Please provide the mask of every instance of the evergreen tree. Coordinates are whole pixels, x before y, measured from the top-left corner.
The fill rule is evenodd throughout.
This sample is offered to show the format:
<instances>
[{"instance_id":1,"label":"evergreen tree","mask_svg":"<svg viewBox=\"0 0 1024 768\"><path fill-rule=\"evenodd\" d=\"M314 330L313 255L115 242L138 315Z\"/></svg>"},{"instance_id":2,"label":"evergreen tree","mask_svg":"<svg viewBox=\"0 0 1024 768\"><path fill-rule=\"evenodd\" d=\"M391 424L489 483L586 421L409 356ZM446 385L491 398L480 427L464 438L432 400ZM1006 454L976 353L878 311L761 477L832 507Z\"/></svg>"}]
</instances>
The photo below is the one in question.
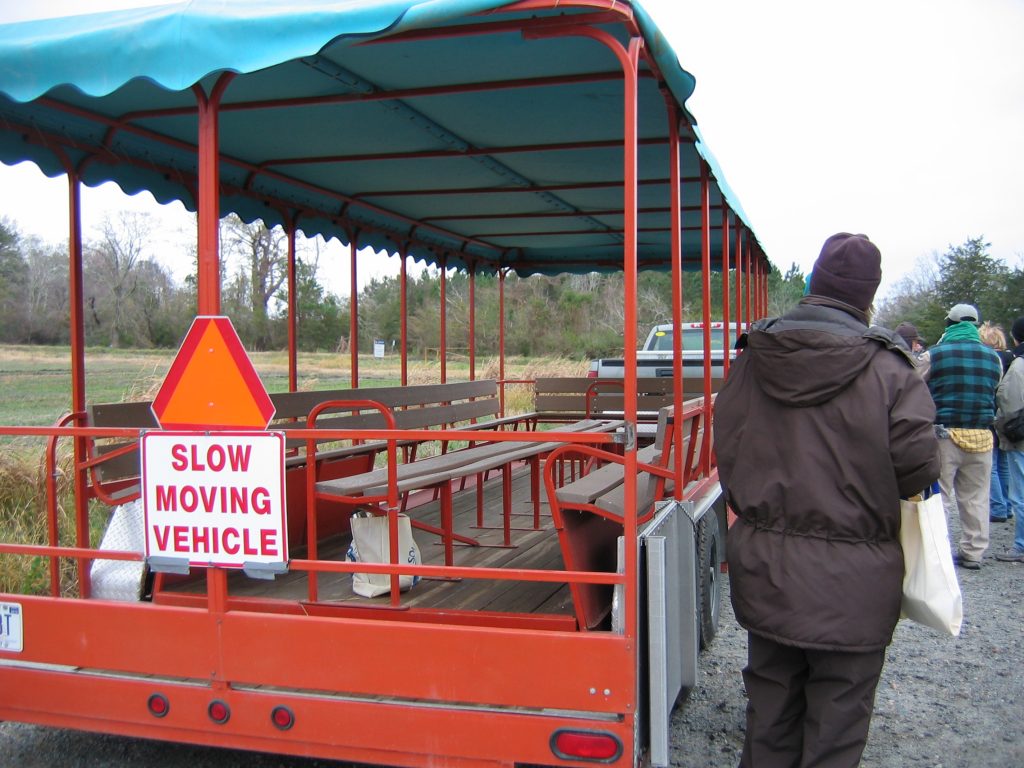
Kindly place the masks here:
<instances>
[{"instance_id":1,"label":"evergreen tree","mask_svg":"<svg viewBox=\"0 0 1024 768\"><path fill-rule=\"evenodd\" d=\"M13 223L5 218L0 218L0 333L3 340L9 342L22 341L20 317L23 309L23 298L27 275L27 265L20 249L20 235Z\"/></svg>"}]
</instances>

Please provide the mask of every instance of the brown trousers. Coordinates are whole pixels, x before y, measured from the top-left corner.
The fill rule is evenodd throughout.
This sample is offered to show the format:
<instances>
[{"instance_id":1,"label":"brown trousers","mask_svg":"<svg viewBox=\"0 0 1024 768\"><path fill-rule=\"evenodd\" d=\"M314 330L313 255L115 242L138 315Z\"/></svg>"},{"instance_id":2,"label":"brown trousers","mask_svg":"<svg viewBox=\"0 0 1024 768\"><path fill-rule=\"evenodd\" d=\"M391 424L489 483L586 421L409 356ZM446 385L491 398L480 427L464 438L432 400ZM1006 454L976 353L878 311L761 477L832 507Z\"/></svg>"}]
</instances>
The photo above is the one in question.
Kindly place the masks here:
<instances>
[{"instance_id":1,"label":"brown trousers","mask_svg":"<svg viewBox=\"0 0 1024 768\"><path fill-rule=\"evenodd\" d=\"M854 768L858 765L866 742L873 709L875 692L885 659L885 651L858 653L813 650L783 645L748 632L748 664L743 673L748 698L745 743L739 768Z\"/></svg>"}]
</instances>

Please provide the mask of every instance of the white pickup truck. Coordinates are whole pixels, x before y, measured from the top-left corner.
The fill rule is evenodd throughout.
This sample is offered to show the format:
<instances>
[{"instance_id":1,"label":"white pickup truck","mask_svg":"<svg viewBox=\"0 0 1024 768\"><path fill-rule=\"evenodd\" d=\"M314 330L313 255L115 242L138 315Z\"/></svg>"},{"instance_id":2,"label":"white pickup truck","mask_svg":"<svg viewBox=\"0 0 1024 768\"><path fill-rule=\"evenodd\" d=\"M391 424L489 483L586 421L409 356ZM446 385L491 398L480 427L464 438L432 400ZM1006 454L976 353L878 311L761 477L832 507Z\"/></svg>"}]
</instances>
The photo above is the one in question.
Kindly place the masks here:
<instances>
[{"instance_id":1,"label":"white pickup truck","mask_svg":"<svg viewBox=\"0 0 1024 768\"><path fill-rule=\"evenodd\" d=\"M660 323L651 329L643 346L637 354L638 378L672 377L673 325ZM704 346L704 324L700 322L687 322L681 327L683 378L703 378ZM725 322L711 322L711 376L719 379L723 376L724 340ZM624 378L624 359L620 358L605 358L591 361L588 376L592 378L611 379ZM734 359L736 338L746 329L746 323L731 323L729 337L730 359Z\"/></svg>"}]
</instances>

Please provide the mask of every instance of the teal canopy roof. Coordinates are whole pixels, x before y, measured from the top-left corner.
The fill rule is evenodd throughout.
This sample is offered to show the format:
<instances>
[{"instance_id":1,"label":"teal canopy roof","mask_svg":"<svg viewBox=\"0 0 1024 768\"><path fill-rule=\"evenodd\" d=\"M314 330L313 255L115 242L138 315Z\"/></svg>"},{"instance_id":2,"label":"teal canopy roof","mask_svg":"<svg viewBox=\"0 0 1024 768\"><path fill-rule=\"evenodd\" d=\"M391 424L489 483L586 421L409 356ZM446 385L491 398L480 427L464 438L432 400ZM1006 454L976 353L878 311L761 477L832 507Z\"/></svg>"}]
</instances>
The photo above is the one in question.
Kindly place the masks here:
<instances>
[{"instance_id":1,"label":"teal canopy roof","mask_svg":"<svg viewBox=\"0 0 1024 768\"><path fill-rule=\"evenodd\" d=\"M161 202L179 200L195 211L197 126L196 83L209 95L222 73L237 73L225 90L219 119L221 211L273 225L295 218L301 231L395 252L405 244L417 259L488 270L511 265L521 274L620 270L623 250L623 80L620 64L609 48L590 37L562 34L568 24L585 24L625 44L634 30L644 37L639 98L639 260L642 268L667 268L670 243L667 98L679 105L685 142L681 154L685 268L699 268L699 161L709 164L713 259L718 259L723 204L749 228L742 209L684 107L695 84L641 5L604 0L499 2L492 0L243 0L194 0L135 9L0 25L0 161L11 164L30 159L51 177L74 167L88 186L114 180L129 195L147 189Z\"/></svg>"}]
</instances>

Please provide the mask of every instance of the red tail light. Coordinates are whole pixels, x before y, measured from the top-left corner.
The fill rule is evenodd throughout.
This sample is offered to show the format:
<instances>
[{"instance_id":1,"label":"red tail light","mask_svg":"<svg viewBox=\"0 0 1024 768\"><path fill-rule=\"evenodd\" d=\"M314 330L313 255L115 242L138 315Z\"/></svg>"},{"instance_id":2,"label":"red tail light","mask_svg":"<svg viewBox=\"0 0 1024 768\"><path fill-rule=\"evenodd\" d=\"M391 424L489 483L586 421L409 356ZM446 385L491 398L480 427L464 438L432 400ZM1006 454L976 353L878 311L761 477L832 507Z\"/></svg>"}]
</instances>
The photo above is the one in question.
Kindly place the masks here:
<instances>
[{"instance_id":1,"label":"red tail light","mask_svg":"<svg viewBox=\"0 0 1024 768\"><path fill-rule=\"evenodd\" d=\"M156 693L151 695L147 701L147 707L152 715L159 718L165 717L168 713L170 708L169 701L163 694Z\"/></svg>"},{"instance_id":2,"label":"red tail light","mask_svg":"<svg viewBox=\"0 0 1024 768\"><path fill-rule=\"evenodd\" d=\"M290 709L284 706L276 706L271 713L271 720L274 726L282 731L289 730L294 724L294 716Z\"/></svg>"},{"instance_id":3,"label":"red tail light","mask_svg":"<svg viewBox=\"0 0 1024 768\"><path fill-rule=\"evenodd\" d=\"M569 760L583 760L606 763L614 762L621 756L623 749L621 741L612 734L601 732L565 730L559 730L552 735L550 745L552 752L559 758Z\"/></svg>"},{"instance_id":4,"label":"red tail light","mask_svg":"<svg viewBox=\"0 0 1024 768\"><path fill-rule=\"evenodd\" d=\"M213 722L219 724L225 724L230 718L230 708L226 703L220 700L213 700L208 707L208 715Z\"/></svg>"}]
</instances>

